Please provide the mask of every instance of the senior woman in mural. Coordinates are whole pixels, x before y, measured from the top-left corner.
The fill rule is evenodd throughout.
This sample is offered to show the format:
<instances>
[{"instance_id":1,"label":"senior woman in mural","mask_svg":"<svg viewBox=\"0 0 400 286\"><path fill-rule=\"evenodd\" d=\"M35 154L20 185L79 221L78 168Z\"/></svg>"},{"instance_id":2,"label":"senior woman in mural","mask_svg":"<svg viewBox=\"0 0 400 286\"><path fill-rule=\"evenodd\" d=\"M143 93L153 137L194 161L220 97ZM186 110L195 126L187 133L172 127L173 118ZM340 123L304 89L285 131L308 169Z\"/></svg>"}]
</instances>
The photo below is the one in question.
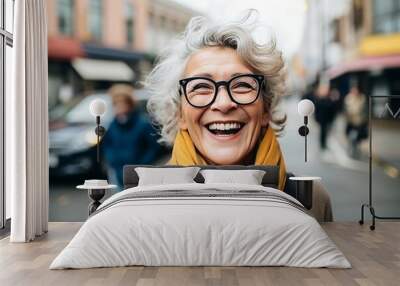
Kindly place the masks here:
<instances>
[{"instance_id":1,"label":"senior woman in mural","mask_svg":"<svg viewBox=\"0 0 400 286\"><path fill-rule=\"evenodd\" d=\"M148 110L161 129L161 140L174 146L169 164L176 165L201 165L205 164L222 165L276 165L280 167L279 189L284 190L286 178L286 165L276 136L284 129L286 116L277 112L278 101L284 92L285 80L284 63L281 52L277 49L274 42L263 44L255 42L253 31L257 20L253 11L249 11L245 18L235 22L223 23L214 23L203 17L195 17L190 21L183 36L168 47L161 57L159 62L148 78L147 85L151 90L153 95L148 102Z\"/></svg>"}]
</instances>

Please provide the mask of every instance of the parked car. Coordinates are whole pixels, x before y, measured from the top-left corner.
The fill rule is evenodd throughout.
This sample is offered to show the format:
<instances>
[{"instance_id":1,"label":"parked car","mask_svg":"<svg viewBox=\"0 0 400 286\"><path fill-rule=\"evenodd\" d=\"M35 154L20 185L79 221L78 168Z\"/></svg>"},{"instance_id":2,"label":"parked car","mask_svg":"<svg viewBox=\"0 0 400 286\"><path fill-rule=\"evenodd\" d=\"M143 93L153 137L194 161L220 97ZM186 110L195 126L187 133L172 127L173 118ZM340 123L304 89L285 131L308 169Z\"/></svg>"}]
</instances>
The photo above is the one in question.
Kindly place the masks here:
<instances>
[{"instance_id":1,"label":"parked car","mask_svg":"<svg viewBox=\"0 0 400 286\"><path fill-rule=\"evenodd\" d=\"M77 97L69 104L53 110L49 113L49 173L50 177L80 176L87 178L94 177L105 176L104 166L101 166L97 163L96 150L97 137L94 131L96 126L95 119L89 111L89 105L94 99L99 98L106 102L107 110L105 114L101 117L101 125L107 129L114 116L111 97L105 92L98 92L82 97ZM135 90L135 97L138 103L138 107L144 111L149 94L143 90Z\"/></svg>"}]
</instances>

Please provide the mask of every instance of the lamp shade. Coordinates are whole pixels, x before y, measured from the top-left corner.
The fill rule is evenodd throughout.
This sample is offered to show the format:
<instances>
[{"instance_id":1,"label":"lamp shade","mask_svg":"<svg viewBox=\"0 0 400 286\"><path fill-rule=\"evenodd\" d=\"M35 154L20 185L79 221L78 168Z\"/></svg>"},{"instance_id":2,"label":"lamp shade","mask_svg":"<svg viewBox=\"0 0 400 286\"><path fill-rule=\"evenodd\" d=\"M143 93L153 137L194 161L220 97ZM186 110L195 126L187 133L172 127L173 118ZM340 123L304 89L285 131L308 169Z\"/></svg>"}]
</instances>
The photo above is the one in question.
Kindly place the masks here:
<instances>
[{"instance_id":1,"label":"lamp shade","mask_svg":"<svg viewBox=\"0 0 400 286\"><path fill-rule=\"evenodd\" d=\"M314 104L311 100L305 99L303 100L301 100L298 104L298 113L303 116L309 116L314 113L315 108Z\"/></svg>"},{"instance_id":2,"label":"lamp shade","mask_svg":"<svg viewBox=\"0 0 400 286\"><path fill-rule=\"evenodd\" d=\"M89 106L90 112L91 114L96 117L97 116L102 116L106 111L106 104L104 100L100 99L94 99L90 104L90 108Z\"/></svg>"}]
</instances>

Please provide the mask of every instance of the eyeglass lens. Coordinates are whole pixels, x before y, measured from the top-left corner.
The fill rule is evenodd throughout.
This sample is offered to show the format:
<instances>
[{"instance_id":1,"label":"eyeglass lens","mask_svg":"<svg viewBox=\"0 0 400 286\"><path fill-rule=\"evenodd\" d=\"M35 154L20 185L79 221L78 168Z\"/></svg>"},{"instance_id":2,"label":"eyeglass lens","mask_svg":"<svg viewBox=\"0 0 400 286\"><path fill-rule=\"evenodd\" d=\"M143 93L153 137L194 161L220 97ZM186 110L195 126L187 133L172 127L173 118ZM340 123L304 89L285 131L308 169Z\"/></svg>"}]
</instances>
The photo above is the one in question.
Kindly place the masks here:
<instances>
[{"instance_id":1,"label":"eyeglass lens","mask_svg":"<svg viewBox=\"0 0 400 286\"><path fill-rule=\"evenodd\" d=\"M193 79L187 83L186 88L186 96L190 103L196 106L205 106L211 103L214 99L217 93L216 86L215 82L209 79ZM228 88L231 95L236 103L243 104L247 104L253 102L256 98L258 94L259 89L259 85L258 81L254 78L249 76L242 76L234 79L230 82Z\"/></svg>"}]
</instances>

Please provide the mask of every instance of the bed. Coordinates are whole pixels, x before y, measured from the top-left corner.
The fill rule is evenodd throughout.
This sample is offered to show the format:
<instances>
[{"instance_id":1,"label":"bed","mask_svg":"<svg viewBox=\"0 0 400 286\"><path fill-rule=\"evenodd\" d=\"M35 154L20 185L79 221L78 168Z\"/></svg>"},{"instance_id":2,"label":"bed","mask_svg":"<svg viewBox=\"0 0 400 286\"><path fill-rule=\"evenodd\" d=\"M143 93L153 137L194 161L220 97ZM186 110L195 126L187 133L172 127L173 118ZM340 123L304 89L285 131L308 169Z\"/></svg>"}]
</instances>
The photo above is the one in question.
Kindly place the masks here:
<instances>
[{"instance_id":1,"label":"bed","mask_svg":"<svg viewBox=\"0 0 400 286\"><path fill-rule=\"evenodd\" d=\"M287 194L276 189L278 170L271 166L261 166L265 171L261 185L229 183L202 183L201 175L196 175L193 183L138 185L139 178L135 166L125 166L124 171L124 182L126 189L104 201L95 213L91 215L71 241L50 265L50 269L109 267L137 265L152 266L276 266L350 268L350 264L343 254L299 201Z\"/></svg>"}]
</instances>

